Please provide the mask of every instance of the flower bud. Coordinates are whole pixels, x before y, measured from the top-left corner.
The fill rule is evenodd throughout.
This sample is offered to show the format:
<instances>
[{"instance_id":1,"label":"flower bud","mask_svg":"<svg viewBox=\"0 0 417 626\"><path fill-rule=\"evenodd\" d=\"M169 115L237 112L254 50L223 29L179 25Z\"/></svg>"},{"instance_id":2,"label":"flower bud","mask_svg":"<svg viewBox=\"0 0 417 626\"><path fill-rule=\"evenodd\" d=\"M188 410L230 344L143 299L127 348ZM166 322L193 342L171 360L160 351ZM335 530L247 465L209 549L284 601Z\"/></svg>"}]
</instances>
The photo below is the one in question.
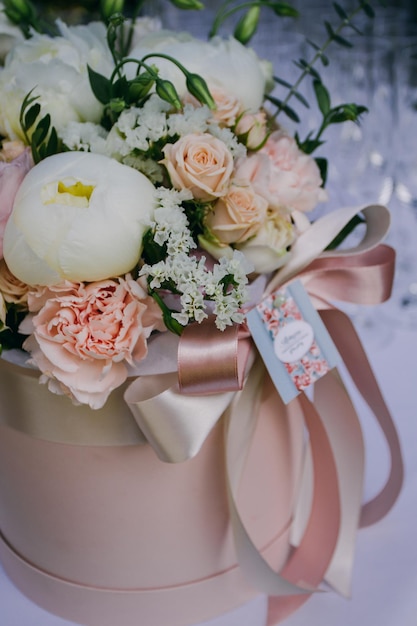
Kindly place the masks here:
<instances>
[{"instance_id":1,"label":"flower bud","mask_svg":"<svg viewBox=\"0 0 417 626\"><path fill-rule=\"evenodd\" d=\"M204 8L204 4L198 0L170 0L173 5L180 9L187 10L200 10Z\"/></svg>"},{"instance_id":2,"label":"flower bud","mask_svg":"<svg viewBox=\"0 0 417 626\"><path fill-rule=\"evenodd\" d=\"M268 132L266 114L262 111L255 114L246 113L241 116L236 125L234 131L242 143L250 150L259 150L265 143L268 137Z\"/></svg>"},{"instance_id":3,"label":"flower bud","mask_svg":"<svg viewBox=\"0 0 417 626\"><path fill-rule=\"evenodd\" d=\"M35 10L32 4L27 0L5 0L4 5L4 9L5 13L10 20L17 24L21 22L30 23L35 15Z\"/></svg>"},{"instance_id":4,"label":"flower bud","mask_svg":"<svg viewBox=\"0 0 417 626\"><path fill-rule=\"evenodd\" d=\"M199 74L186 73L186 85L189 92L192 95L201 103L207 105L210 109L214 110L216 106L215 102L209 90L206 82Z\"/></svg>"},{"instance_id":5,"label":"flower bud","mask_svg":"<svg viewBox=\"0 0 417 626\"><path fill-rule=\"evenodd\" d=\"M122 13L124 8L124 0L100 0L100 11L103 18L106 22L114 13Z\"/></svg>"},{"instance_id":6,"label":"flower bud","mask_svg":"<svg viewBox=\"0 0 417 626\"><path fill-rule=\"evenodd\" d=\"M172 82L164 79L156 78L156 92L160 98L172 105L175 109L180 110L182 107L180 99L178 94Z\"/></svg>"},{"instance_id":7,"label":"flower bud","mask_svg":"<svg viewBox=\"0 0 417 626\"><path fill-rule=\"evenodd\" d=\"M260 11L260 5L254 5L248 10L238 23L235 29L234 33L234 37L241 43L245 45L252 37L255 33L257 29L259 21Z\"/></svg>"}]
</instances>

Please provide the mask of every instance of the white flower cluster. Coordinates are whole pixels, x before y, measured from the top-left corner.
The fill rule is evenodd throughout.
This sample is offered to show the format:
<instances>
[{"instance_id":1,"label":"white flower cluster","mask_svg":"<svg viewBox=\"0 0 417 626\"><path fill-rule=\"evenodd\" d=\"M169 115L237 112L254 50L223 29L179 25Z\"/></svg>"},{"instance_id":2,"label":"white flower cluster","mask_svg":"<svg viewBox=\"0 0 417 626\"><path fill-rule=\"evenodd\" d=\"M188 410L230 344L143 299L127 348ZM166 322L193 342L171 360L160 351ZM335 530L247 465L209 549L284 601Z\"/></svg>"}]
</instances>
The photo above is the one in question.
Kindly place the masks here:
<instances>
[{"instance_id":1,"label":"white flower cluster","mask_svg":"<svg viewBox=\"0 0 417 626\"><path fill-rule=\"evenodd\" d=\"M217 326L220 330L233 323L241 323L244 317L240 310L247 297L246 285L248 281L247 276L252 270L242 253L234 251L232 258L221 258L211 271L206 267L206 257L190 256L190 251L196 247L189 228L188 221L181 204L185 200L191 199L191 195L187 190L181 191L159 188L157 192L159 206L155 211L154 220L151 224L154 241L167 249L167 258L152 265L146 264L141 268L140 275L151 278L150 289L159 289L166 284L173 285L180 296L180 311L171 315L184 327L191 321L200 322L207 317L208 301L212 302Z\"/></svg>"},{"instance_id":2,"label":"white flower cluster","mask_svg":"<svg viewBox=\"0 0 417 626\"><path fill-rule=\"evenodd\" d=\"M187 102L181 112L173 113L169 104L154 93L141 108L129 108L122 112L110 133L106 132L102 126L91 123L70 122L60 134L65 145L72 150L85 151L102 154L115 158L145 174L154 183L161 183L163 179L163 168L152 158L146 155L154 143L159 141L191 134L202 134L207 132L221 140L235 158L246 156L246 148L229 128L222 128L212 116L212 111L206 106L195 106Z\"/></svg>"}]
</instances>

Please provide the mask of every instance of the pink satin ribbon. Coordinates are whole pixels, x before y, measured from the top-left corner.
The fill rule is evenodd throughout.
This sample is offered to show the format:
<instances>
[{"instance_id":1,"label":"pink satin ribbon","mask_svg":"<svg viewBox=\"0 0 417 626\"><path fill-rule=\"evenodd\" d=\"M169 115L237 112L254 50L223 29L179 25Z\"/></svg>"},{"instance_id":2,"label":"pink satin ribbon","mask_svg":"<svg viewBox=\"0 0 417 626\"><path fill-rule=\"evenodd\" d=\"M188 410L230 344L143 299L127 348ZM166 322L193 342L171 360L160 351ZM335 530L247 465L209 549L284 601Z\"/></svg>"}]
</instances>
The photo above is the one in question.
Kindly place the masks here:
<instances>
[{"instance_id":1,"label":"pink satin ribbon","mask_svg":"<svg viewBox=\"0 0 417 626\"><path fill-rule=\"evenodd\" d=\"M278 578L303 587L316 588L327 574L330 583L342 593L348 594L353 557L354 538L358 525L368 525L381 519L392 507L401 489L403 478L403 465L398 435L361 343L349 318L328 301L334 299L367 304L382 302L389 297L393 278L395 253L389 246L380 245L364 252L318 258L295 277L301 279L320 313L359 391L375 415L387 440L391 455L391 468L387 482L378 495L361 508L364 456L360 425L349 397L339 377L332 372L315 385L315 404L311 404L303 393L290 404L302 409L310 436L310 445L314 469L313 497L309 518L302 539ZM243 332L244 344L239 341L239 331L230 332L223 339L217 331L194 327L179 350L179 367L184 387L194 393L215 393L217 372L226 377L226 384L220 380L216 391L240 389L242 366L248 354L247 334ZM286 617L310 596L299 589L291 595L274 597L267 564L262 565L249 538L245 534L236 504L231 497L231 513L234 523L239 561L249 577L256 580L261 590L271 593L268 624L275 624ZM208 354L208 360L202 359L202 354Z\"/></svg>"},{"instance_id":2,"label":"pink satin ribbon","mask_svg":"<svg viewBox=\"0 0 417 626\"><path fill-rule=\"evenodd\" d=\"M178 350L178 378L180 391L185 394L200 395L215 394L242 389L249 355L252 348L249 331L243 326L230 326L220 333L216 327L212 318L208 318L200 324L196 323L186 327L181 337Z\"/></svg>"}]
</instances>

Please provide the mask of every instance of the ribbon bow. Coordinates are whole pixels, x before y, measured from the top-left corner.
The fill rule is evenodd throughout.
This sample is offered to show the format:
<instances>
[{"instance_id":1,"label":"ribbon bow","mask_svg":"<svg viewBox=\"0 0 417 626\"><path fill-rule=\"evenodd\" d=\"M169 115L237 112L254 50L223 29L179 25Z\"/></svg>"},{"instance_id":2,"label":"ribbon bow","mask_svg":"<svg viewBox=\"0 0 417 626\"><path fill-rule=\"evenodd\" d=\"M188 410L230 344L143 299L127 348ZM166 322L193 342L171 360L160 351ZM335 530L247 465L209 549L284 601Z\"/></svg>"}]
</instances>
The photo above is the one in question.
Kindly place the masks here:
<instances>
[{"instance_id":1,"label":"ribbon bow","mask_svg":"<svg viewBox=\"0 0 417 626\"><path fill-rule=\"evenodd\" d=\"M292 542L297 547L280 573L275 573L260 555L247 533L239 513L236 494L254 427L265 377L264 367L257 356L245 326L233 327L220 334L211 322L186 328L178 346L178 371L141 376L132 383L126 392L125 398L139 426L161 459L170 462L178 462L196 455L215 423L224 414L227 432L226 445L227 479L231 520L239 562L248 577L258 589L271 595L269 623L276 623L307 599L324 578L343 595L349 594L354 542L357 526L376 522L391 508L401 488L403 476L401 452L396 430L363 349L349 318L331 304L334 299L367 304L381 302L389 297L393 277L395 253L391 248L380 243L389 228L389 213L384 206L372 205L362 209L348 208L331 213L318 220L296 240L291 259L272 279L265 290L269 293L296 278L302 281L333 339L355 384L376 416L387 439L391 455L391 470L386 484L376 497L361 508L364 456L361 426L352 403L336 370L319 380L314 386L314 404L302 393L286 407L290 419L293 411L303 414L309 436L304 475L294 520ZM362 241L355 248L334 252L322 252L358 211L365 216L367 229Z\"/></svg>"}]
</instances>

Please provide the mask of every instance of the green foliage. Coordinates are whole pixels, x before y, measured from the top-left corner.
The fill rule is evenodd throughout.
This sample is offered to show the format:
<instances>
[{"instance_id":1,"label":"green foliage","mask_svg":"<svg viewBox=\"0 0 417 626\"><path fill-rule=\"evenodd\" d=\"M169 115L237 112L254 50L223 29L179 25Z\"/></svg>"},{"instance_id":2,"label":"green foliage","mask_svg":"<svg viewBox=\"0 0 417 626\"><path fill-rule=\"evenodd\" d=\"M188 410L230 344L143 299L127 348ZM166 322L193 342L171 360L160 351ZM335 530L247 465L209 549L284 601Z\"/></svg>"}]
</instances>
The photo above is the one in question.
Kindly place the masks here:
<instances>
[{"instance_id":1,"label":"green foliage","mask_svg":"<svg viewBox=\"0 0 417 626\"><path fill-rule=\"evenodd\" d=\"M93 92L98 101L104 105L104 115L102 123L106 127L110 128L124 109L134 106L141 107L149 96L150 91L154 87L157 94L174 108L180 110L182 106L179 96L172 82L159 76L159 71L157 67L148 65L147 59L159 57L168 60L177 66L184 75L188 91L200 102L214 109L215 103L205 81L201 76L190 72L180 63L176 59L161 53L153 53L146 55L142 60L125 57L116 66L110 78L105 77L88 66L89 81ZM130 62L137 66L137 71L135 76L129 80L123 73L123 67Z\"/></svg>"},{"instance_id":2,"label":"green foliage","mask_svg":"<svg viewBox=\"0 0 417 626\"><path fill-rule=\"evenodd\" d=\"M256 32L260 17L260 13L261 9L266 8L272 10L275 15L279 17L287 17L296 18L299 14L297 10L291 5L285 2L277 2L269 0L259 0L239 2L235 3L229 0L223 3L216 15L209 33L209 38L217 35L222 25L232 16L241 12L244 12L234 30L234 37L243 44L247 44Z\"/></svg>"},{"instance_id":3,"label":"green foliage","mask_svg":"<svg viewBox=\"0 0 417 626\"><path fill-rule=\"evenodd\" d=\"M198 0L170 0L171 3L176 7L183 10L200 10L204 8L204 4Z\"/></svg>"},{"instance_id":4,"label":"green foliage","mask_svg":"<svg viewBox=\"0 0 417 626\"><path fill-rule=\"evenodd\" d=\"M41 105L37 102L38 96L32 96L33 90L25 97L21 107L19 121L24 134L26 143L31 147L32 155L35 164L47 157L63 151L64 147L61 141L58 137L56 130L51 123L51 118L49 114L41 116Z\"/></svg>"},{"instance_id":5,"label":"green foliage","mask_svg":"<svg viewBox=\"0 0 417 626\"><path fill-rule=\"evenodd\" d=\"M56 34L57 30L54 22L51 23L47 21L40 16L34 3L29 0L3 0L3 9L6 16L10 21L20 28L21 31L26 38L30 38L32 30L41 33Z\"/></svg>"}]
</instances>

